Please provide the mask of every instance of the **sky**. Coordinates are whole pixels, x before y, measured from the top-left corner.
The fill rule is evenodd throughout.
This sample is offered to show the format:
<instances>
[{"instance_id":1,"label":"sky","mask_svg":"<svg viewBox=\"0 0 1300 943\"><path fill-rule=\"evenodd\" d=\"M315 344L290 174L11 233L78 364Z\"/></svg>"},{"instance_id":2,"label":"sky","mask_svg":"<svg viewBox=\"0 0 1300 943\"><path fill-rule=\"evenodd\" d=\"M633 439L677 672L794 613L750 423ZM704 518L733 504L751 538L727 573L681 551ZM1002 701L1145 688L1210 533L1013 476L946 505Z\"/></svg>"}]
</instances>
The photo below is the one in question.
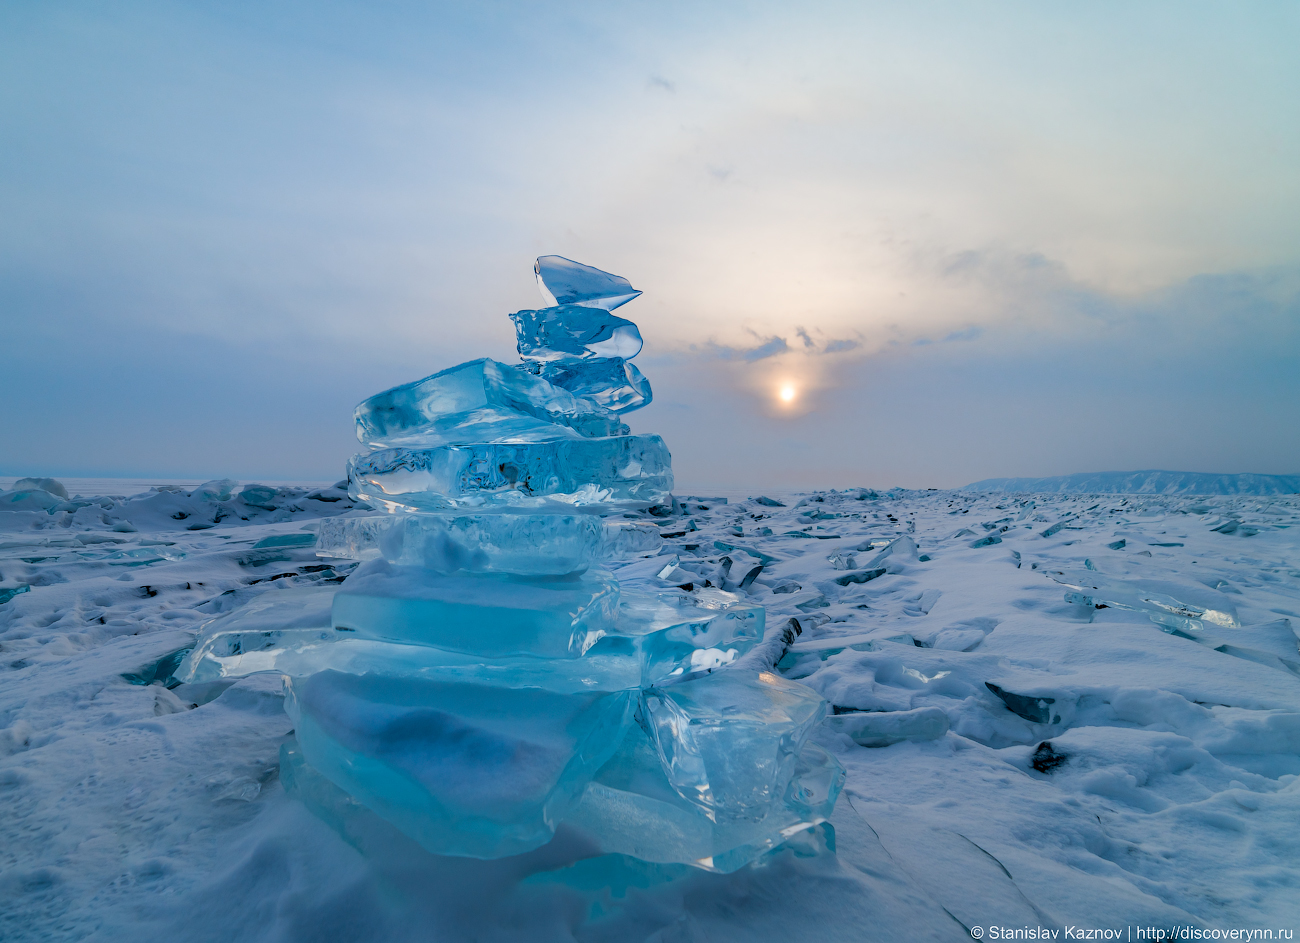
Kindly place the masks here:
<instances>
[{"instance_id":1,"label":"sky","mask_svg":"<svg viewBox=\"0 0 1300 943\"><path fill-rule=\"evenodd\" d=\"M542 305L531 272L535 256L556 253L627 277L644 295L618 312L640 324L655 403L627 417L634 430L664 435L682 488L953 487L983 478L1147 469L1300 474L1300 7L1293 3L648 3L159 2L0 4L0 475L337 480L354 450L351 410L363 397L479 356L516 361L509 312Z\"/></svg>"}]
</instances>

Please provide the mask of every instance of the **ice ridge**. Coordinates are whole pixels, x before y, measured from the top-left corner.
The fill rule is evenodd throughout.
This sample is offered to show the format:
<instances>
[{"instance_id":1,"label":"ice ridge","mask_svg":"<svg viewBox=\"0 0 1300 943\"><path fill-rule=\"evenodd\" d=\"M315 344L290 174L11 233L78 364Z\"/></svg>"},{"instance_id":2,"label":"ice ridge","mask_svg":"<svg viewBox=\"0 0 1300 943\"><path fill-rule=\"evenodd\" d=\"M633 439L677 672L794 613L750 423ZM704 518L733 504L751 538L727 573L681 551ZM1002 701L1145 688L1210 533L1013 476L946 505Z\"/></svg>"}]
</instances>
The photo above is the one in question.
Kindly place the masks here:
<instances>
[{"instance_id":1,"label":"ice ridge","mask_svg":"<svg viewBox=\"0 0 1300 943\"><path fill-rule=\"evenodd\" d=\"M1300 475L1222 474L1152 470L1143 471L1082 473L1042 478L996 478L983 480L966 485L960 490L972 492L1124 494L1268 495L1300 493Z\"/></svg>"}]
</instances>

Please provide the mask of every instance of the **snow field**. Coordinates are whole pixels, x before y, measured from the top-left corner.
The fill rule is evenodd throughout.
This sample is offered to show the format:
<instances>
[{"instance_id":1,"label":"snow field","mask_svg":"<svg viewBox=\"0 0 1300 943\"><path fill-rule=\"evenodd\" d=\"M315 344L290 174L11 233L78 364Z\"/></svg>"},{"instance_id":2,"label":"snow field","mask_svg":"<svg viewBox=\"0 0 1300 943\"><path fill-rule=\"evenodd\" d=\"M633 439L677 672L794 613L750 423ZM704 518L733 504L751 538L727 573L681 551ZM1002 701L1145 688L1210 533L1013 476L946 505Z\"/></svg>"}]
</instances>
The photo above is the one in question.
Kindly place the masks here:
<instances>
[{"instance_id":1,"label":"snow field","mask_svg":"<svg viewBox=\"0 0 1300 943\"><path fill-rule=\"evenodd\" d=\"M0 938L7 940L147 939L222 940L557 940L970 939L969 927L1292 926L1300 922L1300 789L1299 498L858 491L728 501L680 497L671 512L653 516L667 543L650 568L674 585L718 585L768 606L769 641L753 654L820 692L836 709L814 736L846 766L849 780L831 823L836 855L814 854L817 835L733 875L659 873L631 861L599 862L570 834L533 853L496 862L436 857L364 814L348 840L283 791L278 753L293 738L276 676L167 689L168 656L188 646L201 622L267 593L318 595L348 575L350 563L320 560L302 538L258 548L265 537L308 534L321 516L362 513L341 490L208 483L195 488L68 500L44 490L0 493ZM1151 620L1167 610L1078 602L1089 574L1183 606L1179 630Z\"/></svg>"}]
</instances>

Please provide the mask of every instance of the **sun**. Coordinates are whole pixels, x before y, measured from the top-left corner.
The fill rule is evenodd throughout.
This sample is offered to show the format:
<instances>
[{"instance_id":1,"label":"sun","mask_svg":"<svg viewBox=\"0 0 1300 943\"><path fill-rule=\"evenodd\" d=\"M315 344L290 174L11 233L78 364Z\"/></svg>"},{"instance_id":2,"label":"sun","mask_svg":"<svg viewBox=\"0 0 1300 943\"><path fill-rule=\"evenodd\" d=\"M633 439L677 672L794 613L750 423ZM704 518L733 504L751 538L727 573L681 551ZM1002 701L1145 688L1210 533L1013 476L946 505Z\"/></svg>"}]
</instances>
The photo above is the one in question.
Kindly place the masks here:
<instances>
[{"instance_id":1,"label":"sun","mask_svg":"<svg viewBox=\"0 0 1300 943\"><path fill-rule=\"evenodd\" d=\"M785 403L789 403L793 402L797 395L797 391L794 385L786 383L782 385L778 391L778 395L781 401Z\"/></svg>"}]
</instances>

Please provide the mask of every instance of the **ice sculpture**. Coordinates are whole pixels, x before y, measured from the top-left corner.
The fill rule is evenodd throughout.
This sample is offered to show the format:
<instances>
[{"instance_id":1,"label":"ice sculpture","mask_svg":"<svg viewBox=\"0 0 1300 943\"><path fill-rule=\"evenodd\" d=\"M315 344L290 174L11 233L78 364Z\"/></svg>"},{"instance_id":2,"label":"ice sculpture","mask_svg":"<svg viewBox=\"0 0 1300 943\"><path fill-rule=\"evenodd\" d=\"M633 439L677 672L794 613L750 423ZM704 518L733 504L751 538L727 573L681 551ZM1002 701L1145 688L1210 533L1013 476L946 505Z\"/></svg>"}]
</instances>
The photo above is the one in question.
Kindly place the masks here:
<instances>
[{"instance_id":1,"label":"ice sculpture","mask_svg":"<svg viewBox=\"0 0 1300 943\"><path fill-rule=\"evenodd\" d=\"M284 754L285 781L317 810L330 794L376 813L436 853L489 858L520 853L547 843L563 822L606 852L720 871L731 871L828 817L844 779L838 763L806 737L826 712L822 698L802 685L734 663L764 637L764 610L743 597L712 588L680 588L650 576L618 581L602 563L658 554L663 540L645 509L670 502L671 458L658 435L633 435L619 417L650 402L651 386L631 362L643 345L635 324L609 312L640 295L625 279L549 255L535 269L547 308L514 313L521 365L475 360L375 395L355 411L358 438L367 449L349 464L350 492L387 514L323 521L317 540L318 554L363 561L338 588L269 594L210 622L176 675L181 681L202 682L272 670L284 674L297 743Z\"/></svg>"}]
</instances>

